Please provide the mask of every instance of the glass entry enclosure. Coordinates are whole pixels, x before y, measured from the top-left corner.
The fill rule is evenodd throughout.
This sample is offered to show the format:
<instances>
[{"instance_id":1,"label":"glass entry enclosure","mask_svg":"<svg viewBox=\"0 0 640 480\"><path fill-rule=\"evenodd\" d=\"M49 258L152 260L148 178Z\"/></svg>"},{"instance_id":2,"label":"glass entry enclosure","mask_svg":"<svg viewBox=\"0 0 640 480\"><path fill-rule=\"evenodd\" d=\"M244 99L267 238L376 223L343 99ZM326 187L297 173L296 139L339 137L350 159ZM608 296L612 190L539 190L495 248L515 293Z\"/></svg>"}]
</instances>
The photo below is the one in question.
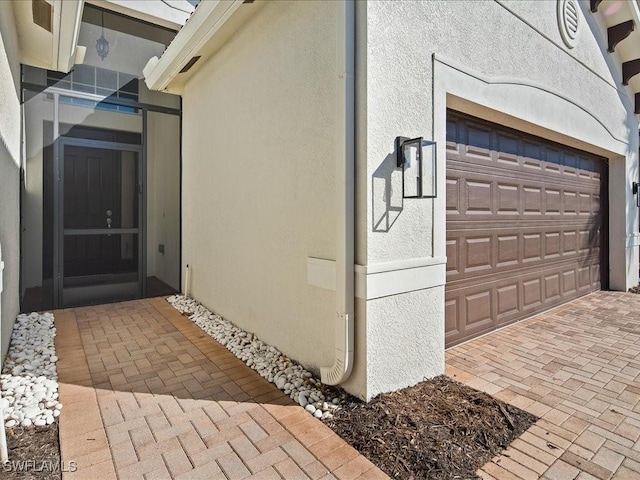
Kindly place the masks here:
<instances>
[{"instance_id":1,"label":"glass entry enclosure","mask_svg":"<svg viewBox=\"0 0 640 480\"><path fill-rule=\"evenodd\" d=\"M126 144L67 138L62 138L59 143L59 177L57 197L57 219L54 223L54 237L58 239L54 269L60 273L54 280L54 294L58 295L58 304L63 307L140 297L143 293L144 266L143 231L140 227L144 222L142 169L142 148Z\"/></svg>"},{"instance_id":2,"label":"glass entry enclosure","mask_svg":"<svg viewBox=\"0 0 640 480\"><path fill-rule=\"evenodd\" d=\"M180 289L181 254L180 231L181 194L181 99L177 96L148 90L141 73L149 58L162 55L175 36L175 31L86 3L77 44L87 47L84 61L67 72L55 72L24 65L21 69L25 160L22 169L21 202L21 310L27 312L174 294ZM103 33L111 45L108 57L99 57L95 42Z\"/></svg>"}]
</instances>

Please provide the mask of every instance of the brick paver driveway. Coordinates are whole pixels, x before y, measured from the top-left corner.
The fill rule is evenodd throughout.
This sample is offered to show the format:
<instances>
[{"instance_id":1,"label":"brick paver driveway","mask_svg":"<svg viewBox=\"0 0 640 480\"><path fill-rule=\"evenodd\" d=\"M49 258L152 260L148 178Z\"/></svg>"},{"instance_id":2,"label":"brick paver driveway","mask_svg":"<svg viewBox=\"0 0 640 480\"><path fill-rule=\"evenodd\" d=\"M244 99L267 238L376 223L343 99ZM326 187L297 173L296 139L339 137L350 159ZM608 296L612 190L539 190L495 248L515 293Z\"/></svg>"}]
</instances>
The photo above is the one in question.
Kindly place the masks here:
<instances>
[{"instance_id":1,"label":"brick paver driveway","mask_svg":"<svg viewBox=\"0 0 640 480\"><path fill-rule=\"evenodd\" d=\"M446 356L448 375L475 388L483 390L542 418L513 443L509 449L484 467L480 473L485 478L508 479L518 478L579 479L640 479L640 295L615 292L597 292L507 328L448 350Z\"/></svg>"},{"instance_id":2,"label":"brick paver driveway","mask_svg":"<svg viewBox=\"0 0 640 480\"><path fill-rule=\"evenodd\" d=\"M175 310L164 300L159 298L59 311L55 312L56 342L61 399L64 404L60 421L60 437L63 468L69 470L63 477L81 479L118 478L122 480L159 478L200 479L286 478L367 479L388 478L383 473L324 425L290 400Z\"/></svg>"}]
</instances>

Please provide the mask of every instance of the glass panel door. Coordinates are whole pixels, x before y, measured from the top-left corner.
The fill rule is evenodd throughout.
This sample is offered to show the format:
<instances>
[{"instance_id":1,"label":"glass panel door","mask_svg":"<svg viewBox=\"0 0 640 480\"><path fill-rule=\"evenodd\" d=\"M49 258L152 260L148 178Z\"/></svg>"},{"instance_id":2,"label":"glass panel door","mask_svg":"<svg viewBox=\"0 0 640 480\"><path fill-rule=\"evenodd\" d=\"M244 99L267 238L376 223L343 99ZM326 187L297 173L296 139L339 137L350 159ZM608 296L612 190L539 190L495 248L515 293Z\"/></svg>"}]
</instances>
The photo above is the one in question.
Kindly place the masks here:
<instances>
[{"instance_id":1,"label":"glass panel door","mask_svg":"<svg viewBox=\"0 0 640 480\"><path fill-rule=\"evenodd\" d=\"M141 149L130 145L91 141L63 139L60 148L61 169L59 220L62 224L58 264L61 274L59 285L61 297L61 305L65 307L136 298L142 296L142 245L141 232L142 216Z\"/></svg>"}]
</instances>

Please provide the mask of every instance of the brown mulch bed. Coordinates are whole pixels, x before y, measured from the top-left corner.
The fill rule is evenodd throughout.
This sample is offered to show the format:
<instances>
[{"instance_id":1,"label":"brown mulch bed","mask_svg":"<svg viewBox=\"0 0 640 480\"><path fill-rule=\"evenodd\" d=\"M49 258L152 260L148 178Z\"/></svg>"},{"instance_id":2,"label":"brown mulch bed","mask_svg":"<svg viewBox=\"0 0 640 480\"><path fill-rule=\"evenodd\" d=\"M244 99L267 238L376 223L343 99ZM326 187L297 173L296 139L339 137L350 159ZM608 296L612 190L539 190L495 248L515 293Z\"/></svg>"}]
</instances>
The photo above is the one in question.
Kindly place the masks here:
<instances>
[{"instance_id":1,"label":"brown mulch bed","mask_svg":"<svg viewBox=\"0 0 640 480\"><path fill-rule=\"evenodd\" d=\"M61 480L61 463L58 432L58 420L53 423L46 427L15 427L6 429L9 459L9 463L0 466L0 478L5 479L36 480Z\"/></svg>"},{"instance_id":2,"label":"brown mulch bed","mask_svg":"<svg viewBox=\"0 0 640 480\"><path fill-rule=\"evenodd\" d=\"M342 406L328 423L331 428L372 462L393 478L410 479L461 479L478 478L475 472L494 456L500 452L537 420L535 416L457 382L443 375L397 392L379 395L367 403L356 400Z\"/></svg>"}]
</instances>

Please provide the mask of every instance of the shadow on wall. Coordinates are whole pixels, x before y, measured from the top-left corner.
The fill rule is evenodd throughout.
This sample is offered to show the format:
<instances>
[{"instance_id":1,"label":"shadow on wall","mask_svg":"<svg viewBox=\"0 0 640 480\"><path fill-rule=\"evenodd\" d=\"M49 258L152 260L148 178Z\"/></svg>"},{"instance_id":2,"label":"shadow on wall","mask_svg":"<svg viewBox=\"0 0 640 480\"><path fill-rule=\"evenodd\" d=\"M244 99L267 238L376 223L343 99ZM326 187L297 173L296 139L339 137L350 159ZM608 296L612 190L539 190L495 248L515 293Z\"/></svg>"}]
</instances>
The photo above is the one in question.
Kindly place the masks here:
<instances>
[{"instance_id":1,"label":"shadow on wall","mask_svg":"<svg viewBox=\"0 0 640 480\"><path fill-rule=\"evenodd\" d=\"M0 366L2 363L8 347L14 320L18 312L18 301L19 227L19 181L20 177L19 168L19 160L11 155L3 137L0 134L0 243L3 247L4 272L0 272L3 277L3 289L1 293L0 310Z\"/></svg>"},{"instance_id":2,"label":"shadow on wall","mask_svg":"<svg viewBox=\"0 0 640 480\"><path fill-rule=\"evenodd\" d=\"M403 209L402 188L400 181L394 181L394 171L396 171L396 157L394 153L389 153L384 160L372 175L372 196L373 200L372 205L372 228L374 232L388 232L396 221ZM400 178L396 175L396 179Z\"/></svg>"}]
</instances>

